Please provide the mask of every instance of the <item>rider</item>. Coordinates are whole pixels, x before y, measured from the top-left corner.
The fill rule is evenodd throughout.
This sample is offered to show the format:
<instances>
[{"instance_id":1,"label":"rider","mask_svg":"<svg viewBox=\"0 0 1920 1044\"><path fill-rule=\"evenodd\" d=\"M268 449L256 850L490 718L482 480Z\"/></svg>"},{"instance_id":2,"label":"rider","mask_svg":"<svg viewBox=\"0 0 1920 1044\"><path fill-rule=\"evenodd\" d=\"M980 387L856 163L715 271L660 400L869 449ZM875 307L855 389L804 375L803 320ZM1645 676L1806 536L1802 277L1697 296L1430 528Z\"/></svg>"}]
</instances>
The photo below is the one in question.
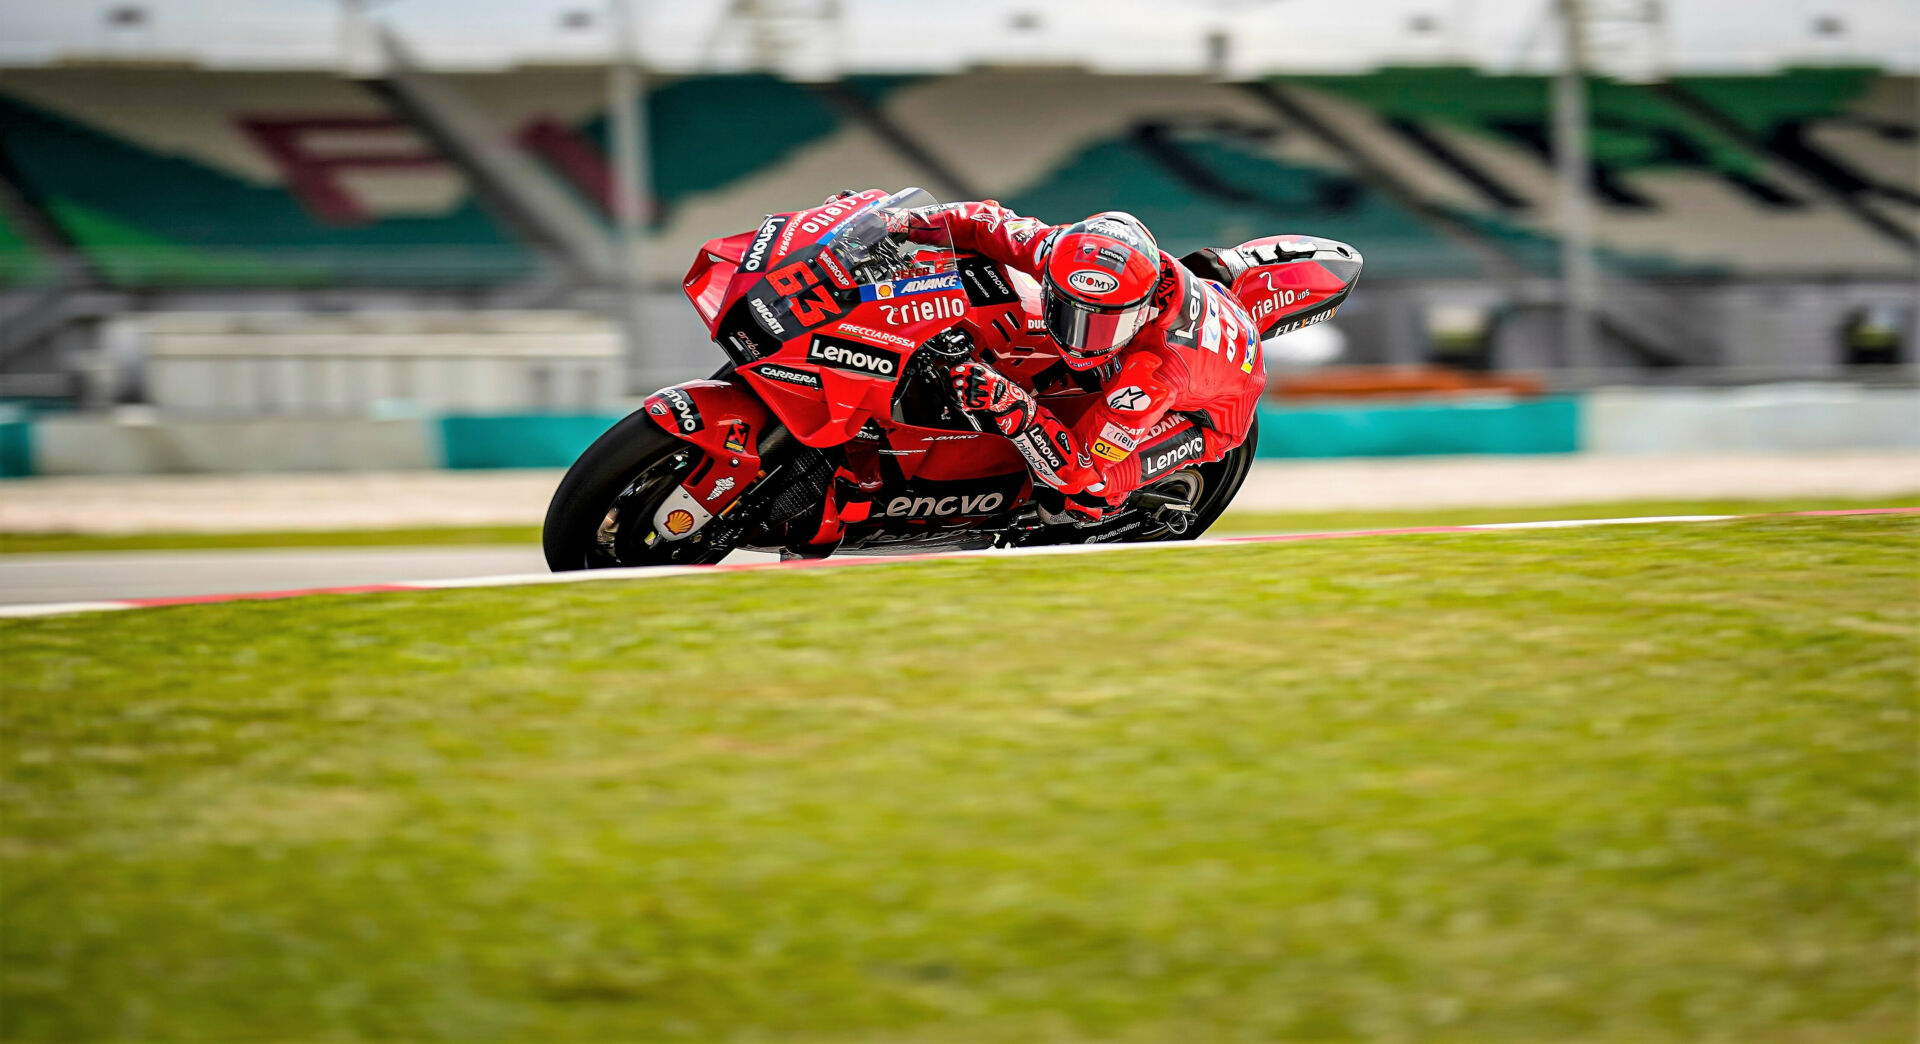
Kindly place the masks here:
<instances>
[{"instance_id":1,"label":"rider","mask_svg":"<svg viewBox=\"0 0 1920 1044\"><path fill-rule=\"evenodd\" d=\"M1162 250L1140 220L1125 212L1107 211L1069 225L1049 226L989 201L946 204L907 212L904 231L911 240L942 241L950 235L954 245L1034 277L1040 283L1045 327L1069 368L1094 380L1100 396L1082 416L1066 424L1019 385L983 361L964 361L950 370L964 409L990 420L1018 449L1039 479L1065 496L1069 511L1096 519L1138 487L1188 464L1217 459L1246 439L1266 378L1256 322L1220 283L1199 277ZM1233 251L1204 251L1211 271L1232 278Z\"/></svg>"}]
</instances>

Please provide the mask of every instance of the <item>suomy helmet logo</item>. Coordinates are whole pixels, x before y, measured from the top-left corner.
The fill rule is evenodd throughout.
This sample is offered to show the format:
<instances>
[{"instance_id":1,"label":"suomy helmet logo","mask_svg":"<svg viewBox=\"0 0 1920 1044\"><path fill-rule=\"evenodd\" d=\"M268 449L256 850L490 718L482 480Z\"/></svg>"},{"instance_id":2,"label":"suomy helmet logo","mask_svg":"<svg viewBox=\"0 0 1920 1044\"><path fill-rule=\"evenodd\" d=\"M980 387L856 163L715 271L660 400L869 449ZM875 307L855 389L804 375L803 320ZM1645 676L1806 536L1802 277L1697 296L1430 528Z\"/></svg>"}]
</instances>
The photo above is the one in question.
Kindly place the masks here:
<instances>
[{"instance_id":1,"label":"suomy helmet logo","mask_svg":"<svg viewBox=\"0 0 1920 1044\"><path fill-rule=\"evenodd\" d=\"M1104 295L1112 292L1119 287L1119 280L1110 273L1094 270L1081 270L1072 273L1066 278L1067 285L1074 290L1093 295Z\"/></svg>"}]
</instances>

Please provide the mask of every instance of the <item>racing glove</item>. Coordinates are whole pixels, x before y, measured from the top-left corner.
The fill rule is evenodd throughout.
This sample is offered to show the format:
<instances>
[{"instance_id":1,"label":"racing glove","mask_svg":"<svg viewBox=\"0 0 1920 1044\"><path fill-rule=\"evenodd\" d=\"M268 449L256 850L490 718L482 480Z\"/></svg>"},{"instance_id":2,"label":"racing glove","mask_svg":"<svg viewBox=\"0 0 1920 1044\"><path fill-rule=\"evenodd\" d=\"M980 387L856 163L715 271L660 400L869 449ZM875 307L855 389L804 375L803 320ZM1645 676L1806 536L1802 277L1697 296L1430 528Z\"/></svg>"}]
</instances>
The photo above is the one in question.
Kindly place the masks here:
<instances>
[{"instance_id":1,"label":"racing glove","mask_svg":"<svg viewBox=\"0 0 1920 1044\"><path fill-rule=\"evenodd\" d=\"M1010 438L1024 431L1033 422L1037 407L1031 396L1022 388L986 364L976 361L968 361L956 365L949 371L962 408L973 414L983 415L991 420L1002 434Z\"/></svg>"}]
</instances>

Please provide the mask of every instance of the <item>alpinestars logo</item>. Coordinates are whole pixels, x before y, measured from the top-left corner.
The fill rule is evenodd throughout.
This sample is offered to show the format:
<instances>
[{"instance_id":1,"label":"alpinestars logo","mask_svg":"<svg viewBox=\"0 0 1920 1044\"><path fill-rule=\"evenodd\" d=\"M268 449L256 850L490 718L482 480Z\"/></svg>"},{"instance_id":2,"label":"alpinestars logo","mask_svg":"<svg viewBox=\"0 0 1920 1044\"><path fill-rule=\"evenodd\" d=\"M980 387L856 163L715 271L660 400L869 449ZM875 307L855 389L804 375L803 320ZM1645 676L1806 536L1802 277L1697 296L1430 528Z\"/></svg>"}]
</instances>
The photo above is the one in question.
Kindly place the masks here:
<instances>
[{"instance_id":1,"label":"alpinestars logo","mask_svg":"<svg viewBox=\"0 0 1920 1044\"><path fill-rule=\"evenodd\" d=\"M892 378L898 374L901 357L899 353L869 345L817 335L808 347L807 361L880 378Z\"/></svg>"},{"instance_id":2,"label":"alpinestars logo","mask_svg":"<svg viewBox=\"0 0 1920 1044\"><path fill-rule=\"evenodd\" d=\"M1151 400L1147 393L1140 387L1131 385L1116 390L1107 397L1106 404L1113 409L1126 412L1136 412L1146 409Z\"/></svg>"},{"instance_id":3,"label":"alpinestars logo","mask_svg":"<svg viewBox=\"0 0 1920 1044\"><path fill-rule=\"evenodd\" d=\"M677 425L682 434L692 434L698 432L703 425L697 406L688 394L676 388L667 388L658 393L671 409Z\"/></svg>"},{"instance_id":4,"label":"alpinestars logo","mask_svg":"<svg viewBox=\"0 0 1920 1044\"><path fill-rule=\"evenodd\" d=\"M784 215L775 215L767 218L750 245L739 269L744 272L758 272L763 268L770 252L775 238L791 218Z\"/></svg>"}]
</instances>

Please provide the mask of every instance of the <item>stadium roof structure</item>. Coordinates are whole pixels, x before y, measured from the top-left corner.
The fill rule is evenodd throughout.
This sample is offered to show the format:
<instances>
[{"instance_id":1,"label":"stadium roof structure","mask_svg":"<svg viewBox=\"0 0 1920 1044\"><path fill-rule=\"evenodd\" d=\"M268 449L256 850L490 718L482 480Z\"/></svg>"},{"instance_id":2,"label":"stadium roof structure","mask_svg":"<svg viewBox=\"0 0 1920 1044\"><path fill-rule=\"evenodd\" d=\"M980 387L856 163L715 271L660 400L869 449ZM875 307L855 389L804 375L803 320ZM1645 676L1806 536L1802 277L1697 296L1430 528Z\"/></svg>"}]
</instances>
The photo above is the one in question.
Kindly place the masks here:
<instances>
[{"instance_id":1,"label":"stadium roof structure","mask_svg":"<svg viewBox=\"0 0 1920 1044\"><path fill-rule=\"evenodd\" d=\"M1561 60L1549 23L1554 0L1372 0L1365 4L1316 4L1296 0L744 0L630 0L639 18L639 53L649 67L668 72L739 71L777 64L810 78L857 72L949 73L984 65L1072 66L1121 74L1219 72L1241 77L1287 72L1359 72L1386 65L1449 63L1491 72L1541 71ZM610 43L607 0L303 0L274 4L197 0L130 0L124 3L9 5L0 9L0 64L41 64L77 58L171 58L218 66L333 68L342 62L344 12L360 12L392 25L436 68L478 68L603 61ZM1870 65L1891 71L1920 70L1920 9L1905 0L1827 0L1819 4L1756 4L1746 0L1586 0L1602 71L1630 77L1673 71L1765 72L1792 64Z\"/></svg>"}]
</instances>

